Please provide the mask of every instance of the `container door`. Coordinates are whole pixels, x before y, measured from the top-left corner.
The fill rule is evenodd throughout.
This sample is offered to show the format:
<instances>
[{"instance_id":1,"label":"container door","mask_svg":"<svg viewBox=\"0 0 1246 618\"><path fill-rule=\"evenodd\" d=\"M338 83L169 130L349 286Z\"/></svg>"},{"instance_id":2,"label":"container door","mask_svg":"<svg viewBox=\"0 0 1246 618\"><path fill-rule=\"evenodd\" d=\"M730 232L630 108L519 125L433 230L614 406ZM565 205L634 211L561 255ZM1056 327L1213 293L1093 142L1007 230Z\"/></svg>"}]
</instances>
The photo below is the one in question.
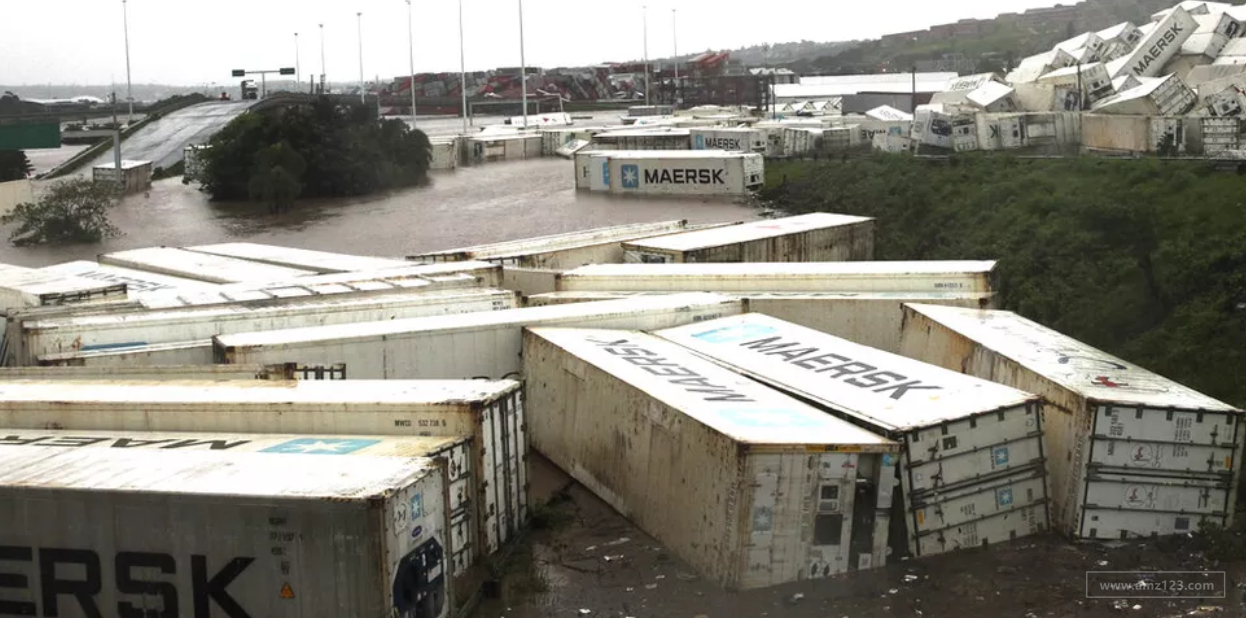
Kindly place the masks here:
<instances>
[{"instance_id":1,"label":"container door","mask_svg":"<svg viewBox=\"0 0 1246 618\"><path fill-rule=\"evenodd\" d=\"M1201 522L1206 521L1220 525L1226 525L1230 505L1227 501L1230 489L1227 483L1205 482L1138 475L1092 474L1088 476L1080 535L1087 538L1127 539L1160 535L1184 534L1196 530Z\"/></svg>"},{"instance_id":2,"label":"container door","mask_svg":"<svg viewBox=\"0 0 1246 618\"><path fill-rule=\"evenodd\" d=\"M819 471L814 512L813 534L808 578L821 578L849 571L854 508L856 455L847 453L827 453L819 456Z\"/></svg>"},{"instance_id":3,"label":"container door","mask_svg":"<svg viewBox=\"0 0 1246 618\"><path fill-rule=\"evenodd\" d=\"M497 476L498 472L494 453L499 443L495 435L500 429L497 418L499 411L495 405L485 406L481 414L477 460L480 472L480 498L479 519L480 539L482 543L483 555L492 555L500 548L501 534L499 526L499 512L500 492L504 491L501 479Z\"/></svg>"},{"instance_id":4,"label":"container door","mask_svg":"<svg viewBox=\"0 0 1246 618\"><path fill-rule=\"evenodd\" d=\"M449 486L449 530L447 534L450 547L450 565L452 573L455 577L463 575L476 561L475 555L478 541L477 517L472 513L476 501L472 500L474 488L473 480L476 476L472 455L475 439L471 441L457 446L440 455L446 459L447 475Z\"/></svg>"},{"instance_id":5,"label":"container door","mask_svg":"<svg viewBox=\"0 0 1246 618\"><path fill-rule=\"evenodd\" d=\"M1006 541L1040 532L1048 527L1046 476L1042 468L1029 468L1003 478L995 477L949 490L918 491L908 496L909 510L910 548L918 557Z\"/></svg>"},{"instance_id":6,"label":"container door","mask_svg":"<svg viewBox=\"0 0 1246 618\"><path fill-rule=\"evenodd\" d=\"M849 563L850 570L864 570L875 567L874 554L874 538L880 489L878 481L879 454L863 454L857 456L857 473L855 479Z\"/></svg>"}]
</instances>

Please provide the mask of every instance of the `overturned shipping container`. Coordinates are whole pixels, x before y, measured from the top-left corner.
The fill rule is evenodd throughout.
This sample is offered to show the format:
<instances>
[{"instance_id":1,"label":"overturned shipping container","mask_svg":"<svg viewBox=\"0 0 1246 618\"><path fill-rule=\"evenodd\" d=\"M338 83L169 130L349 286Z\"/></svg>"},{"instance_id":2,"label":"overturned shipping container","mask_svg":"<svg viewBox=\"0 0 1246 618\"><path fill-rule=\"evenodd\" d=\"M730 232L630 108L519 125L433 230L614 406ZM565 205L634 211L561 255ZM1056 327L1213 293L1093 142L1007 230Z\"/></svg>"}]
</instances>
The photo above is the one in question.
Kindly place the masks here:
<instances>
[{"instance_id":1,"label":"overturned shipping container","mask_svg":"<svg viewBox=\"0 0 1246 618\"><path fill-rule=\"evenodd\" d=\"M1109 63L1109 70L1113 79L1128 74L1138 78L1158 76L1167 63L1179 53L1183 44L1198 29L1198 24L1190 14L1180 7L1175 7L1169 14L1161 19L1150 32L1141 37L1131 52Z\"/></svg>"},{"instance_id":2,"label":"overturned shipping container","mask_svg":"<svg viewBox=\"0 0 1246 618\"><path fill-rule=\"evenodd\" d=\"M1009 312L971 310L910 304L906 307L901 349L906 356L1044 396L1047 402L1044 427L1048 456L1053 528L1073 537L1120 539L1193 532L1204 522L1229 527L1233 518L1241 466L1240 455L1246 435L1239 410Z\"/></svg>"},{"instance_id":3,"label":"overturned shipping container","mask_svg":"<svg viewBox=\"0 0 1246 618\"><path fill-rule=\"evenodd\" d=\"M163 365L144 367L88 367L82 366L0 367L0 380L32 380L43 381L66 380L128 380L151 381L184 380L293 380L299 377L298 367L292 364L266 366L258 365Z\"/></svg>"},{"instance_id":4,"label":"overturned shipping container","mask_svg":"<svg viewBox=\"0 0 1246 618\"><path fill-rule=\"evenodd\" d=\"M420 262L453 262L463 260L477 260L527 268L560 269L572 268L590 263L615 263L623 261L624 255L621 243L654 236L683 232L688 228L686 219L660 222L629 224L575 231L571 232L419 254L408 256L408 260Z\"/></svg>"},{"instance_id":5,"label":"overturned shipping container","mask_svg":"<svg viewBox=\"0 0 1246 618\"><path fill-rule=\"evenodd\" d=\"M27 448L0 446L0 543L5 559L5 613L24 616L209 615L254 616L296 615L452 617L448 553L450 545L444 467L429 459L394 457L334 457L300 453L296 449L234 454L156 449Z\"/></svg>"},{"instance_id":6,"label":"overturned shipping container","mask_svg":"<svg viewBox=\"0 0 1246 618\"><path fill-rule=\"evenodd\" d=\"M238 242L186 247L185 249L195 252L247 260L272 265L313 271L318 274L330 274L380 270L406 267L411 265L400 259L394 259L344 254L253 243Z\"/></svg>"},{"instance_id":7,"label":"overturned shipping container","mask_svg":"<svg viewBox=\"0 0 1246 618\"><path fill-rule=\"evenodd\" d=\"M118 252L97 256L100 263L212 283L222 284L252 282L286 280L298 277L317 274L311 270L277 266L235 258L210 255L173 247L153 247Z\"/></svg>"},{"instance_id":8,"label":"overturned shipping container","mask_svg":"<svg viewBox=\"0 0 1246 618\"><path fill-rule=\"evenodd\" d=\"M102 281L0 263L0 312L23 308L53 306L127 299L127 286L123 283Z\"/></svg>"},{"instance_id":9,"label":"overturned shipping container","mask_svg":"<svg viewBox=\"0 0 1246 618\"><path fill-rule=\"evenodd\" d=\"M179 290L191 290L208 291L219 287L217 284L137 270L100 264L94 261L80 260L41 268L42 271L125 286L130 296L139 297L152 292L165 292Z\"/></svg>"},{"instance_id":10,"label":"overturned shipping container","mask_svg":"<svg viewBox=\"0 0 1246 618\"><path fill-rule=\"evenodd\" d=\"M697 293L593 303L345 325L220 336L215 339L218 362L255 364L259 359L286 358L262 363L295 362L306 365L345 365L350 378L381 379L410 379L504 377L518 374L521 369L521 330L528 326L591 326L645 330L668 327L740 313L744 304L718 295Z\"/></svg>"},{"instance_id":11,"label":"overturned shipping container","mask_svg":"<svg viewBox=\"0 0 1246 618\"><path fill-rule=\"evenodd\" d=\"M656 335L704 355L717 362L817 406L845 420L903 444L898 473L903 496L896 496L891 516L906 523L907 538L891 538L892 551L924 556L1009 541L1048 529L1047 494L1040 399L1034 395L904 358L764 315L754 313L660 331Z\"/></svg>"},{"instance_id":12,"label":"overturned shipping container","mask_svg":"<svg viewBox=\"0 0 1246 618\"><path fill-rule=\"evenodd\" d=\"M649 194L680 195L742 195L764 184L764 157L760 154L705 150L688 152L694 156L682 155L672 156L664 151L614 153L607 157L610 179L609 192L616 194L632 195Z\"/></svg>"},{"instance_id":13,"label":"overturned shipping container","mask_svg":"<svg viewBox=\"0 0 1246 618\"><path fill-rule=\"evenodd\" d=\"M559 291L697 291L720 292L987 292L995 291L995 261L933 261L921 262L885 261L881 262L738 263L670 264L607 264L586 266L563 273L558 282Z\"/></svg>"},{"instance_id":14,"label":"overturned shipping container","mask_svg":"<svg viewBox=\"0 0 1246 618\"><path fill-rule=\"evenodd\" d=\"M760 221L725 227L672 234L623 243L624 261L640 263L861 261L873 259L875 223L873 218L823 213L812 214Z\"/></svg>"},{"instance_id":15,"label":"overturned shipping container","mask_svg":"<svg viewBox=\"0 0 1246 618\"><path fill-rule=\"evenodd\" d=\"M884 562L897 444L830 416L796 400L718 366L668 342L639 332L563 329L531 329L524 332L524 369L530 406L539 411L531 417L531 445L708 578L735 589L757 588L881 566Z\"/></svg>"},{"instance_id":16,"label":"overturned shipping container","mask_svg":"<svg viewBox=\"0 0 1246 618\"><path fill-rule=\"evenodd\" d=\"M470 436L473 441L470 468L478 474L471 500L478 503L473 542L476 556L490 555L519 532L527 518L526 431L520 383L512 381L298 381L109 382L105 381L39 382L27 381L0 383L0 428L37 431L52 428L74 432L79 437L90 431L208 432L352 436L365 435L455 437ZM323 482L330 483L333 475L326 470Z\"/></svg>"}]
</instances>

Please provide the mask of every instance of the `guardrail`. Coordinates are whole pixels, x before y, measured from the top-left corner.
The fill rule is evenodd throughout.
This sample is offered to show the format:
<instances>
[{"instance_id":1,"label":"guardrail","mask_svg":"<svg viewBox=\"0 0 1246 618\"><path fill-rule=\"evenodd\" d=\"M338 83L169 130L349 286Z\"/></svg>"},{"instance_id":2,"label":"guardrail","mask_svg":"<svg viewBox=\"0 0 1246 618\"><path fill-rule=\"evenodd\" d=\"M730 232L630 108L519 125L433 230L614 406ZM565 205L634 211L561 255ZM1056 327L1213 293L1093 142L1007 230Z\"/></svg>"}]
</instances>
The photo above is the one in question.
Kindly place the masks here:
<instances>
[{"instance_id":1,"label":"guardrail","mask_svg":"<svg viewBox=\"0 0 1246 618\"><path fill-rule=\"evenodd\" d=\"M106 139L89 147L55 168L37 177L39 179L52 179L62 177L77 171L85 162L93 159L113 147L113 139ZM191 97L186 98L158 108L152 107L146 117L122 131L122 141L149 123L154 122L168 114L201 103L208 101Z\"/></svg>"}]
</instances>

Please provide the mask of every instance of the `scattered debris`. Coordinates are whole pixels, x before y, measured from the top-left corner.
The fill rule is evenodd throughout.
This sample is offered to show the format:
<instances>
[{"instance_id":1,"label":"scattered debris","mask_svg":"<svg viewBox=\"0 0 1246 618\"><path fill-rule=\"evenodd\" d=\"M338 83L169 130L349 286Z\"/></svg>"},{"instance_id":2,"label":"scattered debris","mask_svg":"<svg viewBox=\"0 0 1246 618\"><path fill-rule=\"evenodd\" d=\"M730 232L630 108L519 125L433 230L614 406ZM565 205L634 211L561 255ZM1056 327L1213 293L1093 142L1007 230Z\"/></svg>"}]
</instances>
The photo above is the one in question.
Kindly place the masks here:
<instances>
[{"instance_id":1,"label":"scattered debris","mask_svg":"<svg viewBox=\"0 0 1246 618\"><path fill-rule=\"evenodd\" d=\"M585 548L586 553L587 552L591 552L596 550L598 546L595 545Z\"/></svg>"},{"instance_id":2,"label":"scattered debris","mask_svg":"<svg viewBox=\"0 0 1246 618\"><path fill-rule=\"evenodd\" d=\"M624 556L620 554L621 555L612 555L614 556L609 555L603 556L603 560L607 562L617 561L623 559Z\"/></svg>"},{"instance_id":3,"label":"scattered debris","mask_svg":"<svg viewBox=\"0 0 1246 618\"><path fill-rule=\"evenodd\" d=\"M916 575L910 574L906 574L904 577L905 582L912 582L917 580L920 578Z\"/></svg>"},{"instance_id":4,"label":"scattered debris","mask_svg":"<svg viewBox=\"0 0 1246 618\"><path fill-rule=\"evenodd\" d=\"M1012 574L1017 572L1017 568L1012 566L1006 565L1002 565L996 568L996 572L1000 574Z\"/></svg>"},{"instance_id":5,"label":"scattered debris","mask_svg":"<svg viewBox=\"0 0 1246 618\"><path fill-rule=\"evenodd\" d=\"M578 613L582 616L586 616L592 613L592 609L581 608Z\"/></svg>"},{"instance_id":6,"label":"scattered debris","mask_svg":"<svg viewBox=\"0 0 1246 618\"><path fill-rule=\"evenodd\" d=\"M795 593L788 598L787 601L790 605L794 605L798 603L803 600L805 595L802 593Z\"/></svg>"},{"instance_id":7,"label":"scattered debris","mask_svg":"<svg viewBox=\"0 0 1246 618\"><path fill-rule=\"evenodd\" d=\"M652 584L647 584L643 587L648 590L653 590L657 588L659 586L655 583L650 583Z\"/></svg>"},{"instance_id":8,"label":"scattered debris","mask_svg":"<svg viewBox=\"0 0 1246 618\"><path fill-rule=\"evenodd\" d=\"M1097 566L1104 567L1108 566L1109 562L1105 560L1101 560L1097 562Z\"/></svg>"},{"instance_id":9,"label":"scattered debris","mask_svg":"<svg viewBox=\"0 0 1246 618\"><path fill-rule=\"evenodd\" d=\"M1129 603L1126 600L1120 599L1113 601L1112 606L1113 608L1119 610L1124 610L1130 607Z\"/></svg>"},{"instance_id":10,"label":"scattered debris","mask_svg":"<svg viewBox=\"0 0 1246 618\"><path fill-rule=\"evenodd\" d=\"M612 547L624 544L630 542L631 539L628 537L622 537L616 540L603 544L607 547Z\"/></svg>"},{"instance_id":11,"label":"scattered debris","mask_svg":"<svg viewBox=\"0 0 1246 618\"><path fill-rule=\"evenodd\" d=\"M657 580L660 580L665 579L666 576L664 575L658 575L654 578Z\"/></svg>"},{"instance_id":12,"label":"scattered debris","mask_svg":"<svg viewBox=\"0 0 1246 618\"><path fill-rule=\"evenodd\" d=\"M888 591L888 593L893 595L898 593L899 591L898 589L894 588L893 588Z\"/></svg>"}]
</instances>

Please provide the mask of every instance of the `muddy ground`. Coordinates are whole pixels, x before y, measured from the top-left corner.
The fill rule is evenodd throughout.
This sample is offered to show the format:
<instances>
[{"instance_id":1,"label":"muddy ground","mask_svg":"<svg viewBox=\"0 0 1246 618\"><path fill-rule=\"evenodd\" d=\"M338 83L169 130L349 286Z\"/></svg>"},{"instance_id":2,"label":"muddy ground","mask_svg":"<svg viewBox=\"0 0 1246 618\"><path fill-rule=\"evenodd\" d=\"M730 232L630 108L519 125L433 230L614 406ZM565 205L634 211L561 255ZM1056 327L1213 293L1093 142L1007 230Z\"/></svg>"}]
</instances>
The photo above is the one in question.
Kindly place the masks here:
<instances>
[{"instance_id":1,"label":"muddy ground","mask_svg":"<svg viewBox=\"0 0 1246 618\"><path fill-rule=\"evenodd\" d=\"M1005 545L930 558L907 560L857 575L740 593L726 592L714 583L702 580L660 545L545 460L534 462L533 503L554 499L547 507L535 507L537 527L508 561L500 598L486 599L473 614L479 618L544 618L548 617L721 618L752 617L817 618L944 618L1073 618L1210 616L1220 618L1246 618L1246 561L1221 563L1211 559L1205 539L1186 537L1143 542L1074 545L1054 536L1025 539L1014 546ZM1226 599L1086 599L1086 571L1107 571L1159 570L1226 571L1228 583Z\"/></svg>"}]
</instances>

